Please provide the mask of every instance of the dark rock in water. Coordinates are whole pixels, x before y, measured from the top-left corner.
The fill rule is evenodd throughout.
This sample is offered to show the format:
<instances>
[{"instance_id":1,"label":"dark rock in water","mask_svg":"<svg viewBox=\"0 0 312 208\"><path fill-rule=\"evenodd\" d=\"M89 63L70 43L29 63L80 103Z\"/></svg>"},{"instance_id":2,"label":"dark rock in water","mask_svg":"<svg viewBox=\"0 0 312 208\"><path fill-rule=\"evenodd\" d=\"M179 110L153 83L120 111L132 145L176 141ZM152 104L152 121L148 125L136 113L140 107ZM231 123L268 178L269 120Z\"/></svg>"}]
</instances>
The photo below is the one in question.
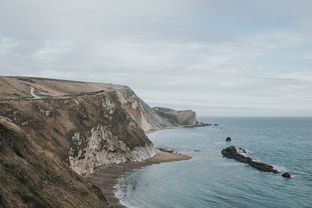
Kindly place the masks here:
<instances>
[{"instance_id":1,"label":"dark rock in water","mask_svg":"<svg viewBox=\"0 0 312 208\"><path fill-rule=\"evenodd\" d=\"M186 125L182 127L185 128L194 128L198 126L189 125Z\"/></svg>"},{"instance_id":2,"label":"dark rock in water","mask_svg":"<svg viewBox=\"0 0 312 208\"><path fill-rule=\"evenodd\" d=\"M174 153L177 152L175 150L168 147L158 147L158 151L159 150L163 152Z\"/></svg>"},{"instance_id":3,"label":"dark rock in water","mask_svg":"<svg viewBox=\"0 0 312 208\"><path fill-rule=\"evenodd\" d=\"M196 127L204 127L212 125L211 124L203 122L197 122Z\"/></svg>"},{"instance_id":4,"label":"dark rock in water","mask_svg":"<svg viewBox=\"0 0 312 208\"><path fill-rule=\"evenodd\" d=\"M231 141L231 137L227 137L226 140L226 142L230 142Z\"/></svg>"},{"instance_id":5,"label":"dark rock in water","mask_svg":"<svg viewBox=\"0 0 312 208\"><path fill-rule=\"evenodd\" d=\"M218 126L220 124L214 124L214 126Z\"/></svg>"},{"instance_id":6,"label":"dark rock in water","mask_svg":"<svg viewBox=\"0 0 312 208\"><path fill-rule=\"evenodd\" d=\"M287 172L285 172L281 175L286 178L291 178L291 175Z\"/></svg>"},{"instance_id":7,"label":"dark rock in water","mask_svg":"<svg viewBox=\"0 0 312 208\"><path fill-rule=\"evenodd\" d=\"M211 124L203 122L200 122L196 121L198 122L194 125L185 125L182 127L187 128L202 127L211 126Z\"/></svg>"},{"instance_id":8,"label":"dark rock in water","mask_svg":"<svg viewBox=\"0 0 312 208\"><path fill-rule=\"evenodd\" d=\"M194 152L200 152L200 150L199 149L195 149Z\"/></svg>"},{"instance_id":9,"label":"dark rock in water","mask_svg":"<svg viewBox=\"0 0 312 208\"><path fill-rule=\"evenodd\" d=\"M243 156L244 155L239 154L234 146L229 146L221 151L221 152L223 156L228 158L237 160L243 163L245 163L259 170L267 172L278 173L278 171L273 168L274 167L263 163L257 162L252 160L252 158Z\"/></svg>"},{"instance_id":10,"label":"dark rock in water","mask_svg":"<svg viewBox=\"0 0 312 208\"><path fill-rule=\"evenodd\" d=\"M239 153L247 153L245 149L241 148L239 148Z\"/></svg>"}]
</instances>

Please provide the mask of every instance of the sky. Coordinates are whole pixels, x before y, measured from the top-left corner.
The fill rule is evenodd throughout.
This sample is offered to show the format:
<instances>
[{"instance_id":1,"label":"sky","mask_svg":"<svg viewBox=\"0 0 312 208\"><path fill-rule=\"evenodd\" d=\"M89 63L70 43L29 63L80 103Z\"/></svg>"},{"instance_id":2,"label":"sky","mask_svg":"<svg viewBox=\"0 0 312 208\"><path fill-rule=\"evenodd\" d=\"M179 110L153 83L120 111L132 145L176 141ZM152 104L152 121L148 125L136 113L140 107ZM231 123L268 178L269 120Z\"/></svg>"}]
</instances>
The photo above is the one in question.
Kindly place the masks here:
<instances>
[{"instance_id":1,"label":"sky","mask_svg":"<svg viewBox=\"0 0 312 208\"><path fill-rule=\"evenodd\" d=\"M193 109L200 116L312 116L312 1L307 0L156 0L28 0L0 0L0 75L11 75L45 77L119 84L129 86L147 103L152 106L161 106L179 109Z\"/></svg>"}]
</instances>

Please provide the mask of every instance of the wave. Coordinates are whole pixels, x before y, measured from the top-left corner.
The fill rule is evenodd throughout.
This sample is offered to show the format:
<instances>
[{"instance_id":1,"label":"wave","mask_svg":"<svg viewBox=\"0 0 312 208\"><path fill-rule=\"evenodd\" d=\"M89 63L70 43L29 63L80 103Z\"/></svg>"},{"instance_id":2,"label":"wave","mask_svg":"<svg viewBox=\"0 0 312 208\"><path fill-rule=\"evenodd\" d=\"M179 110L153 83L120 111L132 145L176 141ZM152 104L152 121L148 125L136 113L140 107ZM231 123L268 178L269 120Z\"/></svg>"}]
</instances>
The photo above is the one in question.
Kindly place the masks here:
<instances>
[{"instance_id":1,"label":"wave","mask_svg":"<svg viewBox=\"0 0 312 208\"><path fill-rule=\"evenodd\" d=\"M124 179L120 179L118 183L114 187L116 191L114 193L116 197L119 201L120 204L126 207L131 208L132 208L130 204L128 204L126 200L125 200L127 196L126 191L127 190L121 190L126 188L122 188L121 184L120 186L120 182Z\"/></svg>"},{"instance_id":2,"label":"wave","mask_svg":"<svg viewBox=\"0 0 312 208\"><path fill-rule=\"evenodd\" d=\"M116 197L119 201L120 204L128 208L141 208L141 207L130 204L130 202L128 200L127 190L128 184L122 185L122 183L125 179L124 177L120 179L119 180L118 182L114 187L116 191L114 193ZM135 185L134 188L135 190Z\"/></svg>"}]
</instances>

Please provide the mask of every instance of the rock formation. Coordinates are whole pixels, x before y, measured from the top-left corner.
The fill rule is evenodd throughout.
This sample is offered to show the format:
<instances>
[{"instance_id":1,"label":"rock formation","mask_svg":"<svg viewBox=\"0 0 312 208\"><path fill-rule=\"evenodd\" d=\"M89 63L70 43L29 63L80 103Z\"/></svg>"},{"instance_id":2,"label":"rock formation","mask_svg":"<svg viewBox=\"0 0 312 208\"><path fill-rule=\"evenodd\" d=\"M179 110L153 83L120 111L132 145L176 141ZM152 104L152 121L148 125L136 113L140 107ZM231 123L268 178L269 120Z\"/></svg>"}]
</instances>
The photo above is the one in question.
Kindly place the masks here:
<instances>
[{"instance_id":1,"label":"rock formation","mask_svg":"<svg viewBox=\"0 0 312 208\"><path fill-rule=\"evenodd\" d=\"M196 127L202 127L211 126L212 124L207 123L203 122L197 122Z\"/></svg>"},{"instance_id":2,"label":"rock formation","mask_svg":"<svg viewBox=\"0 0 312 208\"><path fill-rule=\"evenodd\" d=\"M246 150L242 148L237 148L239 149L239 153L247 153L247 151Z\"/></svg>"},{"instance_id":3,"label":"rock formation","mask_svg":"<svg viewBox=\"0 0 312 208\"><path fill-rule=\"evenodd\" d=\"M222 155L225 157L232 159L234 159L243 163L245 163L259 170L267 172L278 173L278 171L273 168L274 167L263 163L257 162L252 160L252 158L243 156L244 155L239 154L234 146L229 146L221 151Z\"/></svg>"}]
</instances>

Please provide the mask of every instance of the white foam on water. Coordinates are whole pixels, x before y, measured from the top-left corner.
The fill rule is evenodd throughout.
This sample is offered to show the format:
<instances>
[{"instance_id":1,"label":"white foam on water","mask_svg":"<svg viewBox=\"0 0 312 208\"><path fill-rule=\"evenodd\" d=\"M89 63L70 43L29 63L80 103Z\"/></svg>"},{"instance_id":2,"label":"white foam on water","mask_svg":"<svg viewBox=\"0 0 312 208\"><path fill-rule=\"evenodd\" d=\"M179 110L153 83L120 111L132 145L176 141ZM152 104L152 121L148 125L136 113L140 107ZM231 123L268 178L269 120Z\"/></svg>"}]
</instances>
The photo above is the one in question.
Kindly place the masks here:
<instances>
[{"instance_id":1,"label":"white foam on water","mask_svg":"<svg viewBox=\"0 0 312 208\"><path fill-rule=\"evenodd\" d=\"M282 173L284 172L288 172L287 168L283 166L276 165L272 165L274 169Z\"/></svg>"},{"instance_id":2,"label":"white foam on water","mask_svg":"<svg viewBox=\"0 0 312 208\"><path fill-rule=\"evenodd\" d=\"M140 207L132 205L127 201L127 197L126 190L122 191L122 188L121 181L124 180L124 177L123 177L119 179L117 184L114 187L116 191L114 193L116 197L117 198L119 199L119 203L124 206L128 208L140 208Z\"/></svg>"}]
</instances>

